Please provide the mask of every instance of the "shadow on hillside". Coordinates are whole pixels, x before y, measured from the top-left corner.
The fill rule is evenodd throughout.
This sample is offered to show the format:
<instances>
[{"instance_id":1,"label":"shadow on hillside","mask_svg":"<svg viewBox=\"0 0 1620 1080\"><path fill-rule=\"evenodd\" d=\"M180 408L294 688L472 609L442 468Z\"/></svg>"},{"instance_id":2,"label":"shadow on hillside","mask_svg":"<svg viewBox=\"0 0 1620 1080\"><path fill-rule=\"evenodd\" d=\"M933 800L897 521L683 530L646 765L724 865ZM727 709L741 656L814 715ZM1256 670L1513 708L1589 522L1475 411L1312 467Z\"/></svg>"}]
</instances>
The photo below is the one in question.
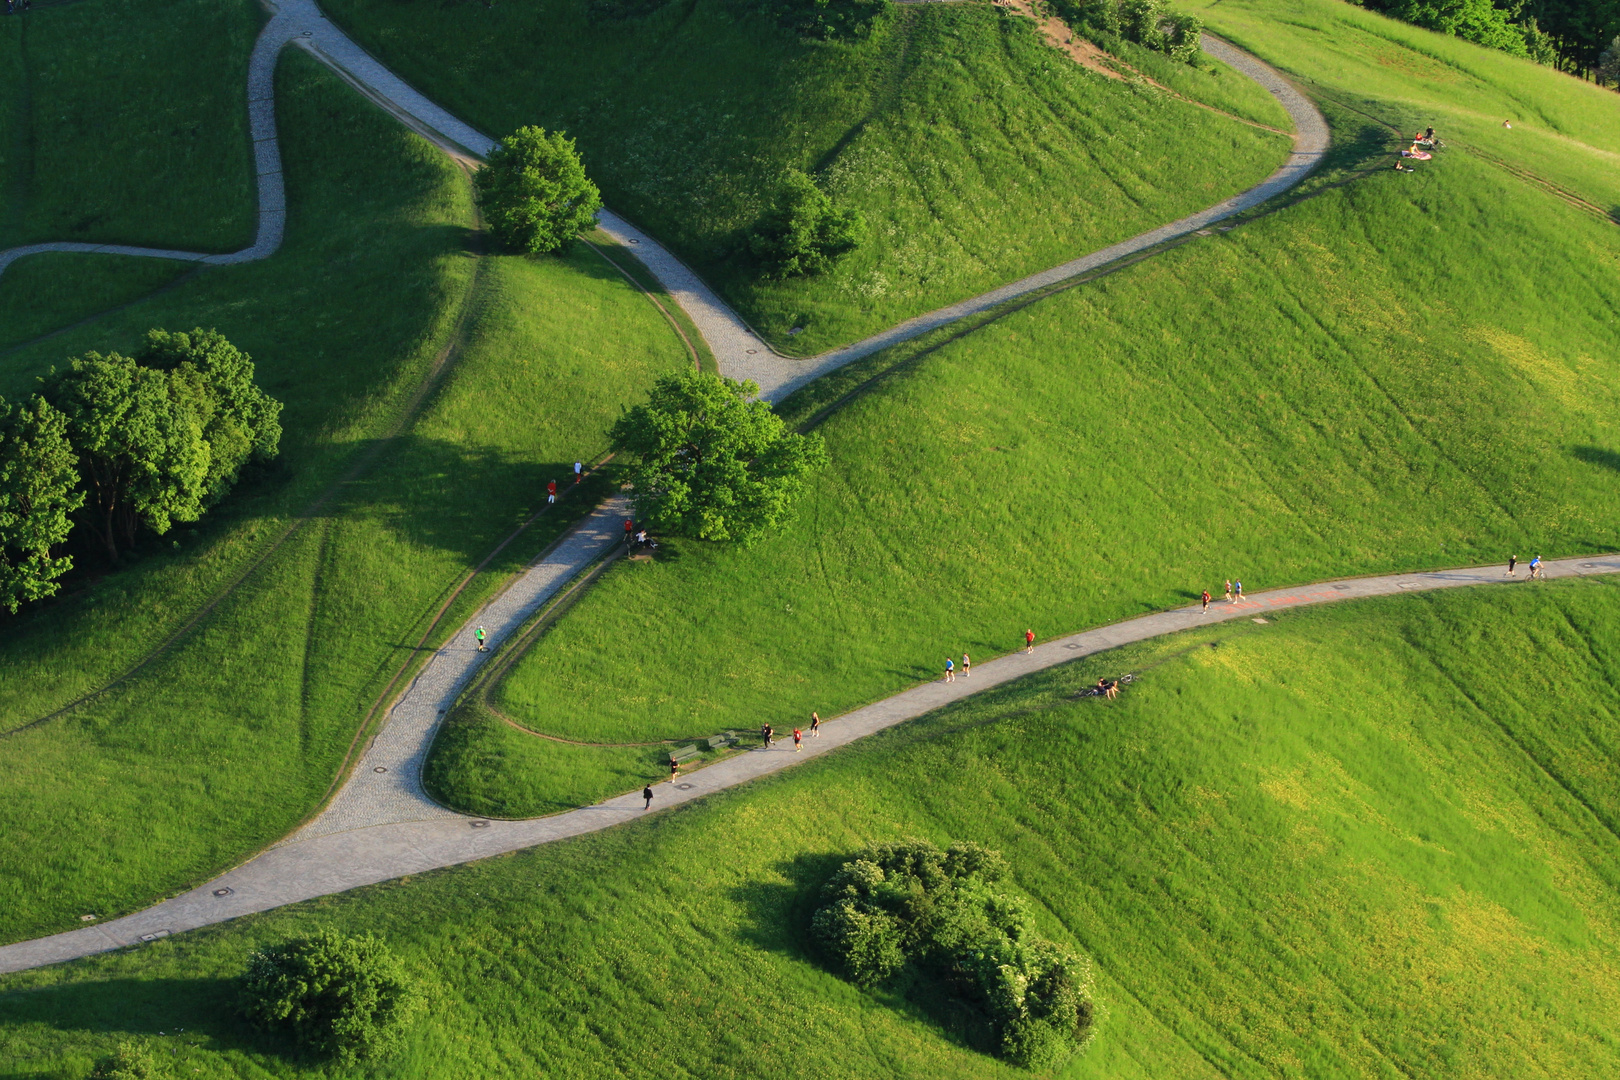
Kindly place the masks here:
<instances>
[{"instance_id":1,"label":"shadow on hillside","mask_svg":"<svg viewBox=\"0 0 1620 1080\"><path fill-rule=\"evenodd\" d=\"M194 1049L212 1052L235 1051L283 1057L289 1049L282 1041L255 1033L234 1014L235 980L223 978L121 978L82 981L7 992L0 996L0 1025L39 1023L59 1031L90 1034L105 1039L105 1047L92 1052L111 1052L114 1044L126 1038L145 1039L158 1051ZM19 1071L0 1073L0 1080L61 1075L55 1071L39 1072Z\"/></svg>"},{"instance_id":2,"label":"shadow on hillside","mask_svg":"<svg viewBox=\"0 0 1620 1080\"><path fill-rule=\"evenodd\" d=\"M1570 449L1571 456L1585 463L1604 467L1620 473L1620 454L1614 451L1592 446L1577 446Z\"/></svg>"},{"instance_id":3,"label":"shadow on hillside","mask_svg":"<svg viewBox=\"0 0 1620 1080\"><path fill-rule=\"evenodd\" d=\"M411 434L384 448L377 463L360 476L342 483L335 497L322 506L319 517L369 519L380 523L411 547L450 552L469 567L478 564L501 541L537 511L547 506L547 484L555 480L560 501L546 511L570 520L588 511L606 492L600 477L575 486L571 461L535 461L523 455ZM502 554L503 564L522 559L523 545L515 544ZM357 446L362 455L370 446Z\"/></svg>"}]
</instances>

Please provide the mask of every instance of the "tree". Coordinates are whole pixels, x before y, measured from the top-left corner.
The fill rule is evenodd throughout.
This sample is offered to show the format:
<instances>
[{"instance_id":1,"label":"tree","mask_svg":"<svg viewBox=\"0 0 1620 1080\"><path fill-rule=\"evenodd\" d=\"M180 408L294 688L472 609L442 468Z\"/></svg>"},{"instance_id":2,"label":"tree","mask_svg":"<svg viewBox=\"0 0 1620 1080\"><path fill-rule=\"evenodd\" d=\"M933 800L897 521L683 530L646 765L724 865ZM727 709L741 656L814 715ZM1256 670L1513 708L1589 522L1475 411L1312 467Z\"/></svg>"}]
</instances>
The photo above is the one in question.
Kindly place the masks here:
<instances>
[{"instance_id":1,"label":"tree","mask_svg":"<svg viewBox=\"0 0 1620 1080\"><path fill-rule=\"evenodd\" d=\"M133 545L140 523L161 535L176 521L196 521L204 509L213 457L203 431L212 412L195 380L170 378L168 373L137 364L133 359L115 353L104 356L91 352L47 382L46 398L66 415L69 439L77 454L80 476L88 489L89 509L85 521L115 563L122 547Z\"/></svg>"},{"instance_id":2,"label":"tree","mask_svg":"<svg viewBox=\"0 0 1620 1080\"><path fill-rule=\"evenodd\" d=\"M308 938L294 940L253 954L242 980L240 1008L245 1018L262 1030L286 1033L306 1052L350 1064L362 1058L379 1057L391 1050L423 1002L419 991L402 964L375 936L347 937L327 928Z\"/></svg>"},{"instance_id":3,"label":"tree","mask_svg":"<svg viewBox=\"0 0 1620 1080\"><path fill-rule=\"evenodd\" d=\"M1620 35L1616 35L1607 48L1600 56L1594 71L1596 80L1603 85L1614 85L1620 89Z\"/></svg>"},{"instance_id":4,"label":"tree","mask_svg":"<svg viewBox=\"0 0 1620 1080\"><path fill-rule=\"evenodd\" d=\"M15 613L21 603L51 596L58 590L54 580L72 568L70 557L52 558L51 549L67 540L72 524L70 515L81 507L85 498L76 488L79 479L75 466L75 456L68 439L66 417L37 395L25 406L13 408L0 397L0 605Z\"/></svg>"},{"instance_id":5,"label":"tree","mask_svg":"<svg viewBox=\"0 0 1620 1080\"><path fill-rule=\"evenodd\" d=\"M760 220L750 241L751 249L769 277L782 278L823 272L865 240L866 230L864 218L857 210L836 207L805 173L790 169L784 176L775 205Z\"/></svg>"},{"instance_id":6,"label":"tree","mask_svg":"<svg viewBox=\"0 0 1620 1080\"><path fill-rule=\"evenodd\" d=\"M830 461L820 434L792 434L764 401L749 400L759 392L756 384L690 371L661 379L651 391L648 401L625 412L610 431L612 448L633 458L632 483L637 514L659 531L710 540L752 541L781 520L809 474Z\"/></svg>"},{"instance_id":7,"label":"tree","mask_svg":"<svg viewBox=\"0 0 1620 1080\"><path fill-rule=\"evenodd\" d=\"M574 141L559 132L549 133L543 128L529 126L520 128L496 148L474 176L477 203L497 244L509 251L530 254L557 252L569 246L581 230L593 226L602 205L599 190L586 174Z\"/></svg>"},{"instance_id":8,"label":"tree","mask_svg":"<svg viewBox=\"0 0 1620 1080\"><path fill-rule=\"evenodd\" d=\"M282 428L278 420L283 406L256 385L253 360L216 331L196 329L189 333L150 330L147 346L136 359L142 366L170 372L171 378L191 383L189 396L200 403L205 413L202 434L210 449L209 473L205 481L204 508L217 504L235 484L242 467L250 461L268 461L277 455Z\"/></svg>"}]
</instances>

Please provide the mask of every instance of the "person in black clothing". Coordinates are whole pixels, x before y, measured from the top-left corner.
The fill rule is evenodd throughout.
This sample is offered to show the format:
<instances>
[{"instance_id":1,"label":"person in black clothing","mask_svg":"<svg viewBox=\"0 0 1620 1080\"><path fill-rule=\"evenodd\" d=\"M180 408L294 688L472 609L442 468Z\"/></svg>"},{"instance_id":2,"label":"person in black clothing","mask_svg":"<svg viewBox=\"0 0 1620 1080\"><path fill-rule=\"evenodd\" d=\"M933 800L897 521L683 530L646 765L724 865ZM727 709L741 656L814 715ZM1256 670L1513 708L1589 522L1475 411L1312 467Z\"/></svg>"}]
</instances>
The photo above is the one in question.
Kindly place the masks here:
<instances>
[{"instance_id":1,"label":"person in black clothing","mask_svg":"<svg viewBox=\"0 0 1620 1080\"><path fill-rule=\"evenodd\" d=\"M1508 567L1506 576L1516 576L1516 567L1517 559L1516 555L1510 555L1508 562Z\"/></svg>"},{"instance_id":2,"label":"person in black clothing","mask_svg":"<svg viewBox=\"0 0 1620 1080\"><path fill-rule=\"evenodd\" d=\"M774 742L774 727L767 723L764 728L765 744L768 749Z\"/></svg>"},{"instance_id":3,"label":"person in black clothing","mask_svg":"<svg viewBox=\"0 0 1620 1080\"><path fill-rule=\"evenodd\" d=\"M678 778L679 770L679 762L673 755L669 759L669 763L671 774L671 780L672 784Z\"/></svg>"},{"instance_id":4,"label":"person in black clothing","mask_svg":"<svg viewBox=\"0 0 1620 1080\"><path fill-rule=\"evenodd\" d=\"M645 800L645 804L644 809L650 809L650 804L653 798L653 792L651 787L648 785L644 787L643 796Z\"/></svg>"}]
</instances>

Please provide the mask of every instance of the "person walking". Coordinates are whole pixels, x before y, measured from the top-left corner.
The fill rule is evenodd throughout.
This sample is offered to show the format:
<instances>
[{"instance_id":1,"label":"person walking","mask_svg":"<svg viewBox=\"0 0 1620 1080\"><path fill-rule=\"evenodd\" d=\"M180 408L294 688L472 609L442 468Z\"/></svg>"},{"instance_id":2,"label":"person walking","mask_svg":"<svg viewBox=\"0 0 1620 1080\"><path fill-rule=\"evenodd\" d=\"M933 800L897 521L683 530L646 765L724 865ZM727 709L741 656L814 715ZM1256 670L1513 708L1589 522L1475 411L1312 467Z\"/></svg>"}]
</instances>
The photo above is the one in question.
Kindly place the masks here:
<instances>
[{"instance_id":1,"label":"person walking","mask_svg":"<svg viewBox=\"0 0 1620 1080\"><path fill-rule=\"evenodd\" d=\"M810 731L812 737L819 737L819 733L820 721L818 713L813 711L811 720Z\"/></svg>"},{"instance_id":2,"label":"person walking","mask_svg":"<svg viewBox=\"0 0 1620 1080\"><path fill-rule=\"evenodd\" d=\"M653 798L653 791L650 785L645 786L642 794L645 800L644 810L650 809L650 805Z\"/></svg>"},{"instance_id":3,"label":"person walking","mask_svg":"<svg viewBox=\"0 0 1620 1080\"><path fill-rule=\"evenodd\" d=\"M1229 603L1233 602L1233 586L1231 580L1225 580L1225 601Z\"/></svg>"},{"instance_id":4,"label":"person walking","mask_svg":"<svg viewBox=\"0 0 1620 1080\"><path fill-rule=\"evenodd\" d=\"M555 479L549 481L547 488L548 492L548 505L556 503L558 485Z\"/></svg>"},{"instance_id":5,"label":"person walking","mask_svg":"<svg viewBox=\"0 0 1620 1080\"><path fill-rule=\"evenodd\" d=\"M1211 594L1206 588L1202 593L1201 602L1202 608L1201 613L1206 614L1211 601Z\"/></svg>"},{"instance_id":6,"label":"person walking","mask_svg":"<svg viewBox=\"0 0 1620 1080\"><path fill-rule=\"evenodd\" d=\"M1507 566L1507 570L1505 576L1516 576L1516 567L1517 559L1516 555L1510 554Z\"/></svg>"},{"instance_id":7,"label":"person walking","mask_svg":"<svg viewBox=\"0 0 1620 1080\"><path fill-rule=\"evenodd\" d=\"M576 461L573 466L575 483L579 484L582 480L583 465L581 461Z\"/></svg>"},{"instance_id":8,"label":"person walking","mask_svg":"<svg viewBox=\"0 0 1620 1080\"><path fill-rule=\"evenodd\" d=\"M477 642L479 652L486 651L485 639L487 634L484 627L480 625L475 629L475 638Z\"/></svg>"},{"instance_id":9,"label":"person walking","mask_svg":"<svg viewBox=\"0 0 1620 1080\"><path fill-rule=\"evenodd\" d=\"M624 521L623 529L624 535L624 540L627 547L633 542L634 525L632 519L628 518Z\"/></svg>"},{"instance_id":10,"label":"person walking","mask_svg":"<svg viewBox=\"0 0 1620 1080\"><path fill-rule=\"evenodd\" d=\"M944 682L949 683L954 682L954 663L952 659L948 657L945 665Z\"/></svg>"},{"instance_id":11,"label":"person walking","mask_svg":"<svg viewBox=\"0 0 1620 1080\"><path fill-rule=\"evenodd\" d=\"M770 744L770 729L768 724L762 724L760 731L763 747L768 748Z\"/></svg>"},{"instance_id":12,"label":"person walking","mask_svg":"<svg viewBox=\"0 0 1620 1080\"><path fill-rule=\"evenodd\" d=\"M801 729L795 728L793 732L793 738L796 753L802 751L802 740L803 738Z\"/></svg>"},{"instance_id":13,"label":"person walking","mask_svg":"<svg viewBox=\"0 0 1620 1080\"><path fill-rule=\"evenodd\" d=\"M970 676L971 661L968 653L964 652L962 659L961 672L964 678Z\"/></svg>"},{"instance_id":14,"label":"person walking","mask_svg":"<svg viewBox=\"0 0 1620 1080\"><path fill-rule=\"evenodd\" d=\"M1027 655L1033 652L1033 647L1035 639L1034 633L1032 629L1026 629L1025 637L1026 647L1025 651Z\"/></svg>"}]
</instances>

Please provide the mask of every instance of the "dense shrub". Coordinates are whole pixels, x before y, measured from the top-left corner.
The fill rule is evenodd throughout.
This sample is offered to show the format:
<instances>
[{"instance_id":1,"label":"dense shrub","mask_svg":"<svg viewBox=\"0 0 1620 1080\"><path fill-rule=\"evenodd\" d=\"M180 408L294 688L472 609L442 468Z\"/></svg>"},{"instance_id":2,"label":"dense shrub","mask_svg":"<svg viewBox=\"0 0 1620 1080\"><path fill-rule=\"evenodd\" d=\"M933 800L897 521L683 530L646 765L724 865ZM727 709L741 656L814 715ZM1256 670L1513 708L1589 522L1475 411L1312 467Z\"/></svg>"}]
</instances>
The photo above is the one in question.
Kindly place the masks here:
<instances>
[{"instance_id":1,"label":"dense shrub","mask_svg":"<svg viewBox=\"0 0 1620 1080\"><path fill-rule=\"evenodd\" d=\"M160 1059L146 1042L139 1040L119 1042L113 1054L99 1061L91 1074L91 1080L167 1080L174 1074L168 1064Z\"/></svg>"},{"instance_id":2,"label":"dense shrub","mask_svg":"<svg viewBox=\"0 0 1620 1080\"><path fill-rule=\"evenodd\" d=\"M750 248L767 276L779 279L823 272L864 241L866 233L864 218L857 210L838 207L805 173L790 169L782 180L775 206L761 218L750 239Z\"/></svg>"},{"instance_id":3,"label":"dense shrub","mask_svg":"<svg viewBox=\"0 0 1620 1080\"><path fill-rule=\"evenodd\" d=\"M1008 871L999 853L965 842L943 851L928 842L914 841L873 847L845 863L823 887L820 904L811 919L811 936L831 964L849 980L868 988L893 976L909 963L930 971L982 1010L997 1039L1002 1057L1031 1068L1052 1066L1075 1052L1088 1036L1092 1022L1088 964L1033 932L1025 902L997 887Z\"/></svg>"},{"instance_id":4,"label":"dense shrub","mask_svg":"<svg viewBox=\"0 0 1620 1080\"><path fill-rule=\"evenodd\" d=\"M602 206L599 190L587 175L574 141L561 133L530 126L520 128L496 147L474 176L476 199L492 237L500 247L512 253L535 254L561 251L571 244L581 230L592 227Z\"/></svg>"},{"instance_id":5,"label":"dense shrub","mask_svg":"<svg viewBox=\"0 0 1620 1080\"><path fill-rule=\"evenodd\" d=\"M76 488L79 482L73 449L68 439L66 417L37 395L25 405L13 408L0 397L0 605L15 613L21 603L53 595L59 589L55 580L72 567L71 558L53 555L52 549L66 540L72 528L71 515L83 505L85 495Z\"/></svg>"},{"instance_id":6,"label":"dense shrub","mask_svg":"<svg viewBox=\"0 0 1620 1080\"><path fill-rule=\"evenodd\" d=\"M774 17L781 26L806 38L828 41L853 41L868 37L877 19L887 8L887 0L757 0L763 10Z\"/></svg>"},{"instance_id":7,"label":"dense shrub","mask_svg":"<svg viewBox=\"0 0 1620 1080\"><path fill-rule=\"evenodd\" d=\"M1053 6L1058 15L1073 27L1096 36L1121 38L1163 53L1180 62L1194 63L1199 55L1203 21L1195 16L1170 10L1163 0L1053 0Z\"/></svg>"},{"instance_id":8,"label":"dense shrub","mask_svg":"<svg viewBox=\"0 0 1620 1080\"><path fill-rule=\"evenodd\" d=\"M1560 58L1559 42L1553 35L1543 31L1533 15L1520 18L1524 2L1499 4L1492 0L1353 0L1363 6L1410 23L1545 64L1556 64Z\"/></svg>"},{"instance_id":9,"label":"dense shrub","mask_svg":"<svg viewBox=\"0 0 1620 1080\"><path fill-rule=\"evenodd\" d=\"M254 954L243 977L240 1004L242 1015L259 1029L290 1035L299 1047L313 1055L351 1063L359 1059L381 1056L391 1050L421 1003L420 994L399 960L375 937L346 937L328 928L308 938L291 941Z\"/></svg>"}]
</instances>

